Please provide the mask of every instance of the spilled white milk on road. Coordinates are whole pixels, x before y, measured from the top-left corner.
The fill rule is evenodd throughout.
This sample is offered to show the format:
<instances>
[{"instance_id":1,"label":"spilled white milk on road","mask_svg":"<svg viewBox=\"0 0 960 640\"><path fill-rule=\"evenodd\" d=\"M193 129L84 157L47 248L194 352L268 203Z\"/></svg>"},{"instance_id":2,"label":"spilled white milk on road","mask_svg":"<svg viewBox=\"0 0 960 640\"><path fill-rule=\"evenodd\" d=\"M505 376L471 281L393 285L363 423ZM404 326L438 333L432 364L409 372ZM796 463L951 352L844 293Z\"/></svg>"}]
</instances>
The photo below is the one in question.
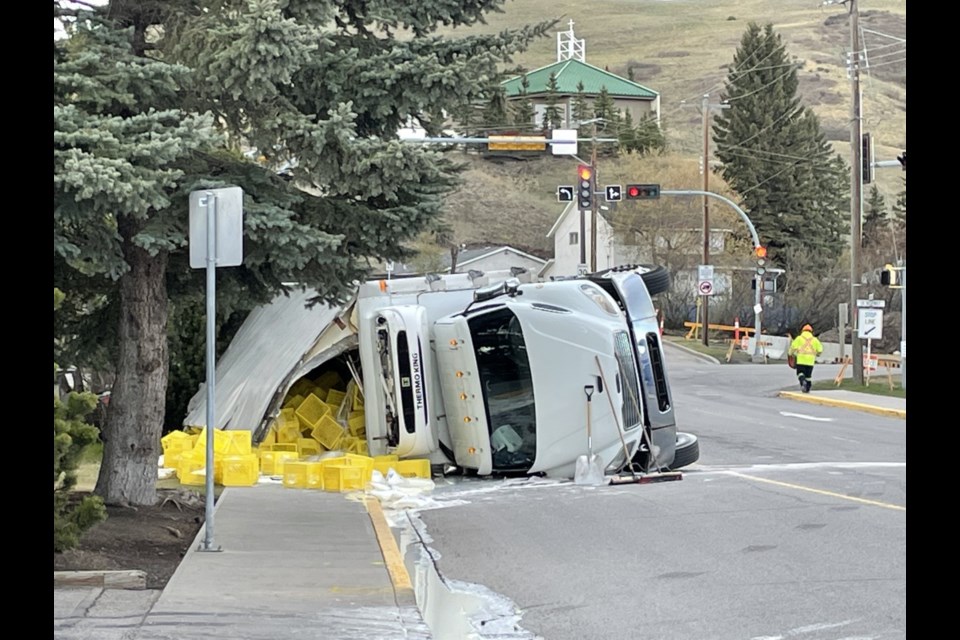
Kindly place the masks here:
<instances>
[{"instance_id":1,"label":"spilled white milk on road","mask_svg":"<svg viewBox=\"0 0 960 640\"><path fill-rule=\"evenodd\" d=\"M539 636L521 627L522 612L513 601L482 585L447 579L438 568L439 552L430 546L432 540L418 515L419 511L468 504L468 500L464 499L507 489L530 489L568 483L562 480L545 480L538 478L526 478L472 486L462 485L444 494L442 500L430 495L435 485L433 480L405 478L390 473L387 478L375 476L368 493L380 499L384 514L392 527L400 530L400 549L415 589L417 604L426 623L436 638L474 640L493 638L500 640L537 640Z\"/></svg>"}]
</instances>

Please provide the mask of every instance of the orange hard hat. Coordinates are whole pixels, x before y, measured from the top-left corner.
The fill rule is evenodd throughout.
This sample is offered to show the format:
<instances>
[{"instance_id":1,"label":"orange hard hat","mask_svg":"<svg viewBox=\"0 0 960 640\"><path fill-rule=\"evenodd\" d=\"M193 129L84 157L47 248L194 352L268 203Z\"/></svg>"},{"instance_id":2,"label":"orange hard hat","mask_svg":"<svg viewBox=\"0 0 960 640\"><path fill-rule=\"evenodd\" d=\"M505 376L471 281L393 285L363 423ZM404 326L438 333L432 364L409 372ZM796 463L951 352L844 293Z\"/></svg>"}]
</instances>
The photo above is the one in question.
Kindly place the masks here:
<instances>
[{"instance_id":1,"label":"orange hard hat","mask_svg":"<svg viewBox=\"0 0 960 640\"><path fill-rule=\"evenodd\" d=\"M810 324L806 324L802 327L802 331L808 331L812 332L813 330L812 326Z\"/></svg>"}]
</instances>

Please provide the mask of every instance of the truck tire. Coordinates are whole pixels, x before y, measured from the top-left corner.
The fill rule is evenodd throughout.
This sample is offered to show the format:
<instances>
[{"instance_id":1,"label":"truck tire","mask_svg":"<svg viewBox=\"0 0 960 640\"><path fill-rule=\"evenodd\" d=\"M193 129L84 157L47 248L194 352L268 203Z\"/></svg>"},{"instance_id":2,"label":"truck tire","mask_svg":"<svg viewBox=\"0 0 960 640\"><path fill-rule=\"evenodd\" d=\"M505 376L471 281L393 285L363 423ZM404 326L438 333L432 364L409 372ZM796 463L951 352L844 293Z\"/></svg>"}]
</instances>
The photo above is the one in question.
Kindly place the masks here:
<instances>
[{"instance_id":1,"label":"truck tire","mask_svg":"<svg viewBox=\"0 0 960 640\"><path fill-rule=\"evenodd\" d=\"M669 468L671 470L676 470L694 463L698 461L700 455L698 437L692 434L684 432L678 432L674 459Z\"/></svg>"},{"instance_id":2,"label":"truck tire","mask_svg":"<svg viewBox=\"0 0 960 640\"><path fill-rule=\"evenodd\" d=\"M661 265L656 266L652 265L640 265L647 270L640 274L648 291L651 296L669 291L670 287L670 278L666 268Z\"/></svg>"}]
</instances>

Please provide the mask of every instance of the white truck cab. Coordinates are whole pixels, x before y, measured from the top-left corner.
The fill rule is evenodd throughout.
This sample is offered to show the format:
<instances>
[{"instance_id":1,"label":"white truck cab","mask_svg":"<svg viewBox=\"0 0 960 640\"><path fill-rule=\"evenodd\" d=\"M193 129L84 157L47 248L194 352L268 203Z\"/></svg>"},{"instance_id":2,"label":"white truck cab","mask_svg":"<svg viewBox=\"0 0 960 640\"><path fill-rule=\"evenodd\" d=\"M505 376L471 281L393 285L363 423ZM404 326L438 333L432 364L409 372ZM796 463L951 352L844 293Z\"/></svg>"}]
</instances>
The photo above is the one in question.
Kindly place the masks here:
<instances>
[{"instance_id":1,"label":"white truck cab","mask_svg":"<svg viewBox=\"0 0 960 640\"><path fill-rule=\"evenodd\" d=\"M548 476L572 477L577 457L587 452L587 419L591 421L593 450L610 471L621 469L637 452L641 437L641 414L631 405L630 394L640 394L626 319L614 300L597 284L582 280L505 286L499 295L479 292L477 302L461 312L439 319L433 327L439 375L456 464L482 475L493 473L542 473ZM595 389L591 399L585 394L585 386Z\"/></svg>"}]
</instances>

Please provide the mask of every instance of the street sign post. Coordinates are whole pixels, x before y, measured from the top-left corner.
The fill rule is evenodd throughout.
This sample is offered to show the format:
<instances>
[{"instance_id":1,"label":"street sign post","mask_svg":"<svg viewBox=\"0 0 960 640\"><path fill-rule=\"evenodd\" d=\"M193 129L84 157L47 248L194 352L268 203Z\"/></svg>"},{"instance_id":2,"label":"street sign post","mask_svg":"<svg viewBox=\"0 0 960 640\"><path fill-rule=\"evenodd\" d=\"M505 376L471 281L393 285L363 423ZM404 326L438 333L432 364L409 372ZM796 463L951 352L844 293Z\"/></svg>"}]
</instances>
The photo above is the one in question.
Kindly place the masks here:
<instances>
[{"instance_id":1,"label":"street sign post","mask_svg":"<svg viewBox=\"0 0 960 640\"><path fill-rule=\"evenodd\" d=\"M714 295L714 267L711 265L700 265L698 268L698 276L697 295Z\"/></svg>"},{"instance_id":2,"label":"street sign post","mask_svg":"<svg viewBox=\"0 0 960 640\"><path fill-rule=\"evenodd\" d=\"M881 339L883 326L883 313L881 309L860 307L858 310L858 337L862 339Z\"/></svg>"},{"instance_id":3,"label":"street sign post","mask_svg":"<svg viewBox=\"0 0 960 640\"><path fill-rule=\"evenodd\" d=\"M206 268L206 461L205 465L206 487L205 534L199 551L220 551L221 547L214 547L214 440L215 418L216 267L241 265L243 258L243 228L242 215L243 193L241 187L196 190L189 194L189 254L191 268Z\"/></svg>"}]
</instances>

